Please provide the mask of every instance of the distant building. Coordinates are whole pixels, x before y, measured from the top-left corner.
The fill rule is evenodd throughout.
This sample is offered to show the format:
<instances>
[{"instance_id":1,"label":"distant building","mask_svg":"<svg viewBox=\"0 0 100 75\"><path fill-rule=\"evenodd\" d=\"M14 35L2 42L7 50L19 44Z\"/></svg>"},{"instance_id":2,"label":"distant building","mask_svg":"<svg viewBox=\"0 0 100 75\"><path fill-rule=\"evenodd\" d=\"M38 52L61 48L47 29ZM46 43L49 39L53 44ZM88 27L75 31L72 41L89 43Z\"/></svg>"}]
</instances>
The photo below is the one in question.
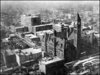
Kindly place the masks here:
<instances>
[{"instance_id":1,"label":"distant building","mask_svg":"<svg viewBox=\"0 0 100 75\"><path fill-rule=\"evenodd\" d=\"M99 7L93 7L93 13L95 14L99 14Z\"/></svg>"},{"instance_id":2,"label":"distant building","mask_svg":"<svg viewBox=\"0 0 100 75\"><path fill-rule=\"evenodd\" d=\"M24 26L31 26L32 25L31 20L32 16L30 15L21 15L20 21L21 19L21 25Z\"/></svg>"},{"instance_id":3,"label":"distant building","mask_svg":"<svg viewBox=\"0 0 100 75\"><path fill-rule=\"evenodd\" d=\"M40 16L36 15L32 15L30 14L28 15L21 15L21 25L26 26L31 26L40 25L41 24L41 20Z\"/></svg>"},{"instance_id":4,"label":"distant building","mask_svg":"<svg viewBox=\"0 0 100 75\"><path fill-rule=\"evenodd\" d=\"M32 26L36 26L41 24L41 18L39 16L35 15L21 15L21 26L12 26L14 25L10 26L10 28L12 32L23 33L32 32Z\"/></svg>"},{"instance_id":5,"label":"distant building","mask_svg":"<svg viewBox=\"0 0 100 75\"><path fill-rule=\"evenodd\" d=\"M19 27L14 26L10 26L10 28L11 32L18 33L26 33L31 32L27 26L17 26Z\"/></svg>"},{"instance_id":6,"label":"distant building","mask_svg":"<svg viewBox=\"0 0 100 75\"><path fill-rule=\"evenodd\" d=\"M38 32L42 31L51 30L53 29L53 24L49 23L51 24L43 24L35 26L32 27L32 32L35 34Z\"/></svg>"}]
</instances>

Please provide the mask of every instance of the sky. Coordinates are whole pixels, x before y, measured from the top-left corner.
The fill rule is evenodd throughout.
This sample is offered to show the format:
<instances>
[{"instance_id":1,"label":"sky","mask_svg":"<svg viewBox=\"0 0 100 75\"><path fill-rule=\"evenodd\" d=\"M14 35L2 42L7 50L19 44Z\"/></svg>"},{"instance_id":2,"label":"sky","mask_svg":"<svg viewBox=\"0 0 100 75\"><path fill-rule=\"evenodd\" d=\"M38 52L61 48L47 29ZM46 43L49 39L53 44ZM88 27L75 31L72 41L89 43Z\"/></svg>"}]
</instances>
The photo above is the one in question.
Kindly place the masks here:
<instances>
[{"instance_id":1,"label":"sky","mask_svg":"<svg viewBox=\"0 0 100 75\"><path fill-rule=\"evenodd\" d=\"M1 1L1 7L3 7L3 6L8 4L12 5L16 5L21 4L19 5L25 6L30 8L34 7L35 8L51 8L60 6L64 5L62 6L71 6L69 5L73 6L71 5L85 4L91 4L95 5L93 4L98 5L99 3L99 1L76 1L72 0L74 1Z\"/></svg>"},{"instance_id":2,"label":"sky","mask_svg":"<svg viewBox=\"0 0 100 75\"><path fill-rule=\"evenodd\" d=\"M83 0L85 1L1 1L1 4L5 4L9 3L7 4L12 3L10 4L15 3L13 4L17 3L21 3L32 4L33 3L34 5L34 3L47 4L56 4L69 3L82 4L90 3L94 4L98 4L100 2L98 1L87 1Z\"/></svg>"}]
</instances>

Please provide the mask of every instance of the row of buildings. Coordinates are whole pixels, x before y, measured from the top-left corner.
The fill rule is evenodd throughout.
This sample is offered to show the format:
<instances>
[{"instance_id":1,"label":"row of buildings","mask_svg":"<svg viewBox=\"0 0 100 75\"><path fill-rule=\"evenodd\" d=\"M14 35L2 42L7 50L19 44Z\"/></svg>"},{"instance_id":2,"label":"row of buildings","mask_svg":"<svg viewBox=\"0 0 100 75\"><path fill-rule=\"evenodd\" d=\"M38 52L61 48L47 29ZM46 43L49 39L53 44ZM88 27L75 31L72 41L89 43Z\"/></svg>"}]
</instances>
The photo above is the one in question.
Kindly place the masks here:
<instances>
[{"instance_id":1,"label":"row of buildings","mask_svg":"<svg viewBox=\"0 0 100 75\"><path fill-rule=\"evenodd\" d=\"M26 63L31 61L32 59L32 63L27 65L31 66L35 64L33 62L37 61L36 62L39 66L39 70L46 75L58 75L56 74L64 75L64 64L71 61L78 59L80 57L81 51L80 44L81 46L81 41L82 35L81 37L82 32L81 25L81 19L78 13L77 16L77 22L78 23L74 22L70 24L60 23L54 24L56 23L45 23L41 22L41 21L40 17L31 15L23 15L21 18L21 26L15 27L17 26L11 26L10 29L12 33L11 35L13 34L19 38L17 40L19 39L24 43L28 45L30 47L23 49L19 48L12 50L10 50L11 52L13 51L15 52L7 56L7 59L9 59L4 61L8 61L6 63L9 61L8 65L11 67L15 66L14 65L13 62L20 66L24 63L26 62ZM9 38L10 40L13 36L9 36ZM10 59L12 56L14 60L10 60ZM15 43L18 44L20 44L16 41ZM5 50L8 51L10 51L9 50ZM23 63L21 63L22 61Z\"/></svg>"}]
</instances>

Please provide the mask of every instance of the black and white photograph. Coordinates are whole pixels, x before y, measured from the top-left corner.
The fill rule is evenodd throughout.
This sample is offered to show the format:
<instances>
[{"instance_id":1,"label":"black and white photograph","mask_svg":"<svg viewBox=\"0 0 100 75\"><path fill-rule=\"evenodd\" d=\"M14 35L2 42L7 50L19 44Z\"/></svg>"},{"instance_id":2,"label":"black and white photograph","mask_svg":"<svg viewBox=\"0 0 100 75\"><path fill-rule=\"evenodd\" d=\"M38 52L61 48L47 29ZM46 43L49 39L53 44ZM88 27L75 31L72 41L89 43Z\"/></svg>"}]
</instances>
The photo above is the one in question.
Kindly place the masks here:
<instances>
[{"instance_id":1,"label":"black and white photograph","mask_svg":"<svg viewBox=\"0 0 100 75\"><path fill-rule=\"evenodd\" d=\"M33 0L14 0L1 0L0 3L0 75L100 75L100 52L99 54L100 48L100 21L99 4L99 0L63 0L59 1L55 0L39 0L41 1Z\"/></svg>"}]
</instances>

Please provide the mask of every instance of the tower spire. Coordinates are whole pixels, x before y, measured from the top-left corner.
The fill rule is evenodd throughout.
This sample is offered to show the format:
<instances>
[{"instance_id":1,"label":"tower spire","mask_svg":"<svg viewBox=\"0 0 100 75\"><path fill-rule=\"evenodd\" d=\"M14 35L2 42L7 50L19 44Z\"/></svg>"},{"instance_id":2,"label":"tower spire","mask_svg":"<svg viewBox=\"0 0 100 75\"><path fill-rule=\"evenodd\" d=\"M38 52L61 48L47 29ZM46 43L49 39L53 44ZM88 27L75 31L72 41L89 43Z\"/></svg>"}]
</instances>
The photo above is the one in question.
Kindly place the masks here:
<instances>
[{"instance_id":1,"label":"tower spire","mask_svg":"<svg viewBox=\"0 0 100 75\"><path fill-rule=\"evenodd\" d=\"M81 43L81 19L79 13L77 13L77 57L81 56L80 55L80 52L81 50L80 51L81 47L80 49Z\"/></svg>"},{"instance_id":2,"label":"tower spire","mask_svg":"<svg viewBox=\"0 0 100 75\"><path fill-rule=\"evenodd\" d=\"M81 19L79 13L77 13L77 20L78 22L82 20Z\"/></svg>"}]
</instances>

